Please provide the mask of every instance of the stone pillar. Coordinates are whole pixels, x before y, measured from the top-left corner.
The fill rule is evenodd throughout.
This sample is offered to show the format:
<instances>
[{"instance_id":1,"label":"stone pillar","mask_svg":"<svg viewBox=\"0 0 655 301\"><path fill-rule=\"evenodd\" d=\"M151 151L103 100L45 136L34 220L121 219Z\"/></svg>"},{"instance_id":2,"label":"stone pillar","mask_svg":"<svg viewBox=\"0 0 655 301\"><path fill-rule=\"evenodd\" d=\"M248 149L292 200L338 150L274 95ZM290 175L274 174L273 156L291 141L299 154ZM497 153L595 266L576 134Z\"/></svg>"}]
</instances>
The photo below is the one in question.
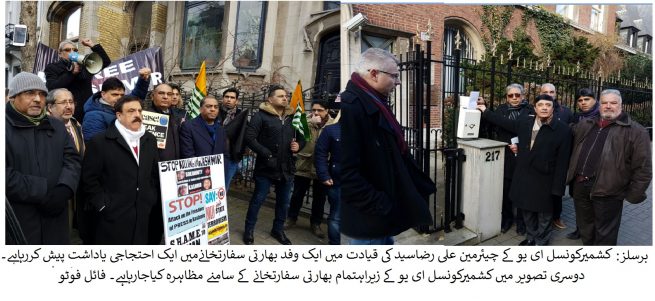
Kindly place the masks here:
<instances>
[{"instance_id":1,"label":"stone pillar","mask_svg":"<svg viewBox=\"0 0 655 301\"><path fill-rule=\"evenodd\" d=\"M507 143L486 139L480 139L468 140L458 139L458 147L463 149L466 156L462 166L462 211L465 217L464 226L477 234L479 243L500 234L501 224L501 219L504 165L504 154Z\"/></svg>"}]
</instances>

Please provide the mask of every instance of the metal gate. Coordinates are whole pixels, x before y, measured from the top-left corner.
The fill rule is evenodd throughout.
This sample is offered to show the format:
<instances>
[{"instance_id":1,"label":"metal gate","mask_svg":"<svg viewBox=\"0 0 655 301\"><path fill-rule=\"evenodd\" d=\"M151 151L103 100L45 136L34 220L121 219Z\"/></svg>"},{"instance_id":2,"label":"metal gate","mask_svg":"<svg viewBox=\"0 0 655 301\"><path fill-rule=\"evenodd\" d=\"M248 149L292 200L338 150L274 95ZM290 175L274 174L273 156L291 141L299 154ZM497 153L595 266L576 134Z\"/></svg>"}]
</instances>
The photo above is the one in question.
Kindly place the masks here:
<instances>
[{"instance_id":1,"label":"metal gate","mask_svg":"<svg viewBox=\"0 0 655 301\"><path fill-rule=\"evenodd\" d=\"M404 131L405 138L410 148L411 153L419 166L437 185L437 193L431 195L428 201L433 218L433 225L426 229L416 229L420 232L451 231L451 223L458 229L462 227L464 217L461 211L461 168L464 157L462 149L457 149L453 141L446 139L443 131L453 129L436 123L444 124L445 119L444 112L450 110L449 105L442 101L437 101L434 96L440 91L433 91L433 74L435 64L440 64L446 68L448 72L441 73L452 75L455 80L454 87L458 87L459 69L457 65L458 59L446 61L437 61L432 59L431 43L427 42L425 50L421 49L421 45L415 45L414 50L400 56L399 66L401 85L397 88L391 103L392 108ZM459 91L448 91L442 88L441 93L447 92L457 98ZM454 56L459 57L459 49ZM440 116L437 120L432 120L436 116Z\"/></svg>"}]
</instances>

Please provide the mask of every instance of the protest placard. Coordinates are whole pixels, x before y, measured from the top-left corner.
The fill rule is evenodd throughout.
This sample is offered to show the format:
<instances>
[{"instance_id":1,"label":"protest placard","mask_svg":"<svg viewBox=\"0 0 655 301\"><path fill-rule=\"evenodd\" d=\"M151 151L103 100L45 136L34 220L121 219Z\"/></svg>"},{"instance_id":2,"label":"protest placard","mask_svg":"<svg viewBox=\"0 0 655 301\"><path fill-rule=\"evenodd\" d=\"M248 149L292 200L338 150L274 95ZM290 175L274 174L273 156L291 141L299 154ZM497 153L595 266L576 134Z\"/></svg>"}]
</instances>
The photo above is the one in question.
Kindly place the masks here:
<instances>
[{"instance_id":1,"label":"protest placard","mask_svg":"<svg viewBox=\"0 0 655 301\"><path fill-rule=\"evenodd\" d=\"M149 132L154 135L157 140L157 147L160 149L164 149L166 145L166 141L167 131L169 123L169 116L153 112L146 111L142 111L143 121L144 127L145 125L145 130Z\"/></svg>"},{"instance_id":2,"label":"protest placard","mask_svg":"<svg viewBox=\"0 0 655 301\"><path fill-rule=\"evenodd\" d=\"M191 244L206 245L229 244L229 234L226 191L225 186L223 154L160 162L160 177L165 240L167 245L174 245Z\"/></svg>"}]
</instances>

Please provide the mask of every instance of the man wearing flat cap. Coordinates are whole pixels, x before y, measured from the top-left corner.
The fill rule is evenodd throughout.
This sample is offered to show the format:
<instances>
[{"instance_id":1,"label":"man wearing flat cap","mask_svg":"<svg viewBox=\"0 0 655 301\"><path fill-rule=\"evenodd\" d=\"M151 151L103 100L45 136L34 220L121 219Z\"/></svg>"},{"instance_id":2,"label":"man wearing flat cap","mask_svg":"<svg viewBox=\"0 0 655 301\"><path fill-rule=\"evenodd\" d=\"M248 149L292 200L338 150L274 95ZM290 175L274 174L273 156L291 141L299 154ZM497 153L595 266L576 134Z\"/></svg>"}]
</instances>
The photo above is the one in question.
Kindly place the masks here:
<instances>
[{"instance_id":1,"label":"man wearing flat cap","mask_svg":"<svg viewBox=\"0 0 655 301\"><path fill-rule=\"evenodd\" d=\"M16 215L28 244L70 244L68 221L67 201L72 198L77 188L80 172L80 157L63 123L56 119L47 117L45 109L45 99L48 91L42 80L34 74L22 72L15 76L9 86L9 101L6 105L6 196ZM6 240L7 244L13 243Z\"/></svg>"},{"instance_id":2,"label":"man wearing flat cap","mask_svg":"<svg viewBox=\"0 0 655 301\"><path fill-rule=\"evenodd\" d=\"M525 246L548 245L551 236L553 207L552 196L563 196L565 189L566 175L570 156L572 135L569 126L554 117L554 99L548 95L540 95L535 98L535 115L523 115L515 120L511 120L487 109L484 104L478 104L477 108L483 112L482 118L509 131L516 133L519 139L517 161L512 180L510 191L510 196L516 207L522 209L526 228L526 239L519 244Z\"/></svg>"}]
</instances>

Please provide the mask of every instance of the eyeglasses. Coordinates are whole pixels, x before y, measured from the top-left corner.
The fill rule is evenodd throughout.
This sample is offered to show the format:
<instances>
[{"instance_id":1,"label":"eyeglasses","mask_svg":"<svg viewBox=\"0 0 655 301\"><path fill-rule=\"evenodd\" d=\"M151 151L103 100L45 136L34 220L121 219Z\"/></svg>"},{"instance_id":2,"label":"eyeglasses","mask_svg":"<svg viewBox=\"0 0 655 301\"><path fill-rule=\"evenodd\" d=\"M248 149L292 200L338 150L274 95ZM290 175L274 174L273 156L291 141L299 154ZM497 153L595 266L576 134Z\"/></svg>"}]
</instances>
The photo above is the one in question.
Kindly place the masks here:
<instances>
[{"instance_id":1,"label":"eyeglasses","mask_svg":"<svg viewBox=\"0 0 655 301\"><path fill-rule=\"evenodd\" d=\"M54 102L54 104L59 105L73 105L76 103L72 100L68 100L70 101Z\"/></svg>"},{"instance_id":2,"label":"eyeglasses","mask_svg":"<svg viewBox=\"0 0 655 301\"><path fill-rule=\"evenodd\" d=\"M173 93L171 92L167 92L169 93L162 91L158 91L157 93L158 95L162 95L162 96L164 95L173 96Z\"/></svg>"},{"instance_id":3,"label":"eyeglasses","mask_svg":"<svg viewBox=\"0 0 655 301\"><path fill-rule=\"evenodd\" d=\"M64 52L69 52L71 51L78 52L78 49L76 48L65 48L61 50Z\"/></svg>"},{"instance_id":4,"label":"eyeglasses","mask_svg":"<svg viewBox=\"0 0 655 301\"><path fill-rule=\"evenodd\" d=\"M507 94L507 97L510 98L520 98L521 96L521 94L519 93L510 93L512 94Z\"/></svg>"},{"instance_id":5,"label":"eyeglasses","mask_svg":"<svg viewBox=\"0 0 655 301\"><path fill-rule=\"evenodd\" d=\"M392 73L381 70L376 70L379 72L389 75L392 79L396 80L400 80L399 79L400 74L398 73ZM367 70L369 71L372 69Z\"/></svg>"},{"instance_id":6,"label":"eyeglasses","mask_svg":"<svg viewBox=\"0 0 655 301\"><path fill-rule=\"evenodd\" d=\"M48 94L46 92L39 90L28 90L20 93L21 94L23 94L27 96L33 97L38 95L39 96L44 97Z\"/></svg>"}]
</instances>

